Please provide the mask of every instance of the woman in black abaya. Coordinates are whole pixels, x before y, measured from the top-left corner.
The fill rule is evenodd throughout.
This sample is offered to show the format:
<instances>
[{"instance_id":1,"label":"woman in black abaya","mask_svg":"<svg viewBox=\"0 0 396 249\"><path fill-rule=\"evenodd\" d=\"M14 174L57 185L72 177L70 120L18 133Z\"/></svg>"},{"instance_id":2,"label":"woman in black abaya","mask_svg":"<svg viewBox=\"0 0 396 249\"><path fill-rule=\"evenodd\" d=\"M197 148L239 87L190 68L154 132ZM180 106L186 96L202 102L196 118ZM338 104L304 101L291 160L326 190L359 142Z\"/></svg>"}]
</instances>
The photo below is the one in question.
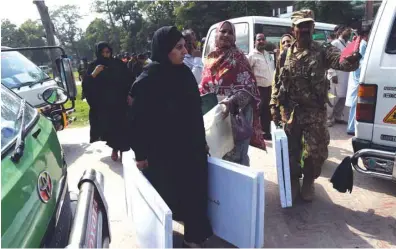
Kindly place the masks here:
<instances>
[{"instance_id":1,"label":"woman in black abaya","mask_svg":"<svg viewBox=\"0 0 396 249\"><path fill-rule=\"evenodd\" d=\"M152 63L147 66L132 86L128 99L132 109L133 119L133 143L132 147L135 153L138 168L142 170L144 174L172 210L174 219L184 222L185 233L184 240L184 247L200 247L207 244L208 238L213 235L212 229L207 216L208 178L207 150L200 95L195 78L190 69L182 63L186 52L185 41L181 33L174 27L169 26L161 28L155 32L152 42Z\"/></svg>"},{"instance_id":2,"label":"woman in black abaya","mask_svg":"<svg viewBox=\"0 0 396 249\"><path fill-rule=\"evenodd\" d=\"M89 64L87 71L82 83L83 90L90 108L89 116L91 129L90 132L90 143L98 141L106 141L108 146L113 149L111 157L113 161L117 161L119 157L118 153L119 151L121 156L123 151L127 151L130 147L127 138L127 104L125 100L127 96L131 83L128 70L125 64L120 60L112 58L112 50L108 43L104 42L99 42L96 47L96 60Z\"/></svg>"}]
</instances>

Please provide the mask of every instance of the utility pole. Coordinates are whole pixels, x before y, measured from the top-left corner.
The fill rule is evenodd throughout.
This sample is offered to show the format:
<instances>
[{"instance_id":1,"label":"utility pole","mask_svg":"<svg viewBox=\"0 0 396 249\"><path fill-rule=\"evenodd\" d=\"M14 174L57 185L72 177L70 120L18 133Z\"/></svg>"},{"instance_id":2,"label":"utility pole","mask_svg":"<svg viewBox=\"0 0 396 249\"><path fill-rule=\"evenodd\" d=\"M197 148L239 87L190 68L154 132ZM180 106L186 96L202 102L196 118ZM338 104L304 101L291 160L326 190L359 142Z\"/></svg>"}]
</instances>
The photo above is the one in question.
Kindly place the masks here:
<instances>
[{"instance_id":1,"label":"utility pole","mask_svg":"<svg viewBox=\"0 0 396 249\"><path fill-rule=\"evenodd\" d=\"M367 2L366 0L365 7L365 14L363 22L363 24L365 24L373 20L373 2L372 0L368 0Z\"/></svg>"},{"instance_id":2,"label":"utility pole","mask_svg":"<svg viewBox=\"0 0 396 249\"><path fill-rule=\"evenodd\" d=\"M49 15L48 8L45 4L44 0L35 0L32 2L36 5L40 15L42 23L46 33L47 45L50 46L56 46L54 31L54 27ZM53 49L50 49L49 51L52 63L52 69L54 77L57 76L57 70L55 61L57 57L57 51Z\"/></svg>"}]
</instances>

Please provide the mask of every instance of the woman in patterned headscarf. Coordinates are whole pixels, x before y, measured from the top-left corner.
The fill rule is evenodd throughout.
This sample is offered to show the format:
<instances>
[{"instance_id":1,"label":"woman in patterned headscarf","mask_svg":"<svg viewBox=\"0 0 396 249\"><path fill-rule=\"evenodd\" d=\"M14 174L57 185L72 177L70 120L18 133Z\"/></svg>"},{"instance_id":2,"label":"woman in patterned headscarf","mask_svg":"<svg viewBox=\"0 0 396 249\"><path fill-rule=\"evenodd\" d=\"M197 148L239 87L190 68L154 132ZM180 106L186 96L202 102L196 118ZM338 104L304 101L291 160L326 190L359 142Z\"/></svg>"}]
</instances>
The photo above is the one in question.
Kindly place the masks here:
<instances>
[{"instance_id":1,"label":"woman in patterned headscarf","mask_svg":"<svg viewBox=\"0 0 396 249\"><path fill-rule=\"evenodd\" d=\"M252 124L253 128L253 133L252 137L241 141L234 140L235 145L233 150L226 155L224 159L248 166L250 164L248 155L247 155L249 144L265 150L265 143L262 136L258 110L259 100L260 100L255 77L246 57L236 46L235 28L232 23L225 21L218 26L216 31L215 50L208 55L203 72L200 87L201 94L214 93L228 97L220 103L226 105L226 110L223 117L227 117L231 112L231 122L236 123L236 114L242 113L248 123Z\"/></svg>"}]
</instances>

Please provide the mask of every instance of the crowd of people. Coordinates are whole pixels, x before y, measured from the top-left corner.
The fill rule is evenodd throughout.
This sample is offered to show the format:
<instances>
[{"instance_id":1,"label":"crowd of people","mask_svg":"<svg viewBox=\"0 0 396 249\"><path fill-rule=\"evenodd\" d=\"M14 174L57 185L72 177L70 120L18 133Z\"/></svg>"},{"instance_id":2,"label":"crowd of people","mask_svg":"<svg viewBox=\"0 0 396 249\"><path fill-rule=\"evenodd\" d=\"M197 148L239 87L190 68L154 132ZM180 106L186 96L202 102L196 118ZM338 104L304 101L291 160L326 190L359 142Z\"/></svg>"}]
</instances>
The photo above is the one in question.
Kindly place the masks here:
<instances>
[{"instance_id":1,"label":"crowd of people","mask_svg":"<svg viewBox=\"0 0 396 249\"><path fill-rule=\"evenodd\" d=\"M307 9L292 13L292 34L286 34L281 38L275 64L271 55L264 49L266 42L265 34L260 33L255 35L255 49L247 57L236 45L235 26L229 21L222 22L216 29L215 50L210 52L203 62L202 49L198 44L196 35L192 29L181 32L171 26L162 27L153 35L150 62L145 54L123 60L113 56L109 43L99 42L96 48L96 60L88 64L82 80L83 91L90 108L91 142L104 141L113 149L111 157L115 161L122 157L122 152L133 148L136 164L172 210L175 220L183 221L185 229L184 247L216 247L211 242L214 235L207 216L208 173L207 157L209 150L206 140L201 104L201 95L214 94L222 99L220 103L225 106L223 118L230 116L234 135L234 147L223 159L249 166L248 149L250 145L266 150L265 140L271 139L269 122L274 121L277 126L283 127L288 137L293 200L300 195L305 201L312 201L314 193L314 180L320 176L322 166L328 156L328 145L330 140L327 123L340 121L341 109L345 103L345 95L336 89L338 98L330 116L327 112L329 81L346 92L345 87L340 82L349 78L338 73L355 71L352 78L356 82L361 54L354 53L340 62L341 52L337 43L346 42L351 29L339 27L334 45L317 43L312 40L315 25L312 12ZM363 40L367 39L367 32L362 34ZM364 54L364 42L359 53ZM300 179L303 175L303 182L300 188ZM351 89L356 93L356 84Z\"/></svg>"}]
</instances>

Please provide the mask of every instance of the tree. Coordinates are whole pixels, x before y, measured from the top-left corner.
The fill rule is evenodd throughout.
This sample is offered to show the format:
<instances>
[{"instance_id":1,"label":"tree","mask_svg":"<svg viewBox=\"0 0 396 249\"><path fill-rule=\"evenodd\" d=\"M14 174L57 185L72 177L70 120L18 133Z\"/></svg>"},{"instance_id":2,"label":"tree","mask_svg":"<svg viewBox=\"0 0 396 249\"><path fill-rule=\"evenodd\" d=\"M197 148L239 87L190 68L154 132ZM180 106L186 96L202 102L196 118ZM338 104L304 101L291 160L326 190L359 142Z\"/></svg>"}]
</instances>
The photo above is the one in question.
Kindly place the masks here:
<instances>
[{"instance_id":1,"label":"tree","mask_svg":"<svg viewBox=\"0 0 396 249\"><path fill-rule=\"evenodd\" d=\"M192 28L201 37L205 36L210 26L221 21L233 18L256 15L265 16L271 16L271 12L270 3L266 1L199 1L193 2L185 1L175 8L176 24L179 29Z\"/></svg>"},{"instance_id":2,"label":"tree","mask_svg":"<svg viewBox=\"0 0 396 249\"><path fill-rule=\"evenodd\" d=\"M23 33L21 34L18 29L16 25L12 23L7 19L3 19L2 21L1 19L1 30L2 34L1 38L1 42L3 46L16 47L20 47L22 43L24 43L23 39L25 38Z\"/></svg>"},{"instance_id":3,"label":"tree","mask_svg":"<svg viewBox=\"0 0 396 249\"><path fill-rule=\"evenodd\" d=\"M113 15L114 19L117 23L122 29L120 33L120 41L121 49L125 51L130 51L136 49L136 40L134 38L142 27L143 19L138 7L137 2L131 1L113 1L114 10Z\"/></svg>"},{"instance_id":4,"label":"tree","mask_svg":"<svg viewBox=\"0 0 396 249\"><path fill-rule=\"evenodd\" d=\"M2 20L1 24L2 26L2 35L1 42L2 40L2 45L14 48L23 47L30 47L45 46L45 35L44 28L38 22L27 19L19 28L8 20ZM27 51L21 52L31 60L37 64L47 63L49 58L45 51L41 50L35 51Z\"/></svg>"},{"instance_id":5,"label":"tree","mask_svg":"<svg viewBox=\"0 0 396 249\"><path fill-rule=\"evenodd\" d=\"M101 13L106 15L110 24L111 29L111 33L112 35L108 37L112 40L113 47L113 51L116 53L120 51L120 31L117 26L116 23L114 16L114 12L116 7L115 1L113 0L94 0L92 3L92 7L90 7L98 13Z\"/></svg>"},{"instance_id":6,"label":"tree","mask_svg":"<svg viewBox=\"0 0 396 249\"><path fill-rule=\"evenodd\" d=\"M19 30L20 32L24 33L26 40L26 47L37 47L44 46L46 45L45 38L45 32L43 26L36 21L33 21L29 19L20 25ZM41 64L48 63L49 58L46 53L49 51L42 50L39 50L35 51L27 51L23 53L28 56L31 60L37 64Z\"/></svg>"},{"instance_id":7,"label":"tree","mask_svg":"<svg viewBox=\"0 0 396 249\"><path fill-rule=\"evenodd\" d=\"M81 37L83 31L78 26L78 22L82 17L76 5L64 5L60 6L51 12L51 18L53 21L55 27L55 31L59 40L64 47L68 48L73 51L79 59L79 52L77 48L77 43Z\"/></svg>"},{"instance_id":8,"label":"tree","mask_svg":"<svg viewBox=\"0 0 396 249\"><path fill-rule=\"evenodd\" d=\"M112 33L109 27L110 26L106 21L102 19L96 18L95 20L90 23L85 32L84 37L91 52L91 56L94 55L95 49L96 49L95 45L100 41L108 41L113 48L113 44L114 45L112 40L108 40Z\"/></svg>"},{"instance_id":9,"label":"tree","mask_svg":"<svg viewBox=\"0 0 396 249\"><path fill-rule=\"evenodd\" d=\"M171 25L175 25L176 19L175 12L175 8L181 4L181 2L165 1L136 1L136 6L140 14L144 17L142 20L141 28L133 38L135 42L135 46L136 51L142 52L146 50L150 50L150 45L151 39L153 35L156 30L163 26Z\"/></svg>"},{"instance_id":10,"label":"tree","mask_svg":"<svg viewBox=\"0 0 396 249\"><path fill-rule=\"evenodd\" d=\"M358 17L354 11L351 2L347 1L298 1L295 5L298 10L306 8L314 11L315 19L316 21L323 22L348 25L355 21Z\"/></svg>"},{"instance_id":11,"label":"tree","mask_svg":"<svg viewBox=\"0 0 396 249\"><path fill-rule=\"evenodd\" d=\"M42 24L44 28L46 33L47 45L50 46L56 46L54 31L55 33L53 24L49 15L48 8L45 4L45 1L34 0L33 3L37 5L36 6L39 12L41 18ZM57 75L56 65L55 61L57 57L58 53L54 50L53 49L49 51L51 59L51 64L52 70L54 73L54 77L58 76Z\"/></svg>"}]
</instances>

